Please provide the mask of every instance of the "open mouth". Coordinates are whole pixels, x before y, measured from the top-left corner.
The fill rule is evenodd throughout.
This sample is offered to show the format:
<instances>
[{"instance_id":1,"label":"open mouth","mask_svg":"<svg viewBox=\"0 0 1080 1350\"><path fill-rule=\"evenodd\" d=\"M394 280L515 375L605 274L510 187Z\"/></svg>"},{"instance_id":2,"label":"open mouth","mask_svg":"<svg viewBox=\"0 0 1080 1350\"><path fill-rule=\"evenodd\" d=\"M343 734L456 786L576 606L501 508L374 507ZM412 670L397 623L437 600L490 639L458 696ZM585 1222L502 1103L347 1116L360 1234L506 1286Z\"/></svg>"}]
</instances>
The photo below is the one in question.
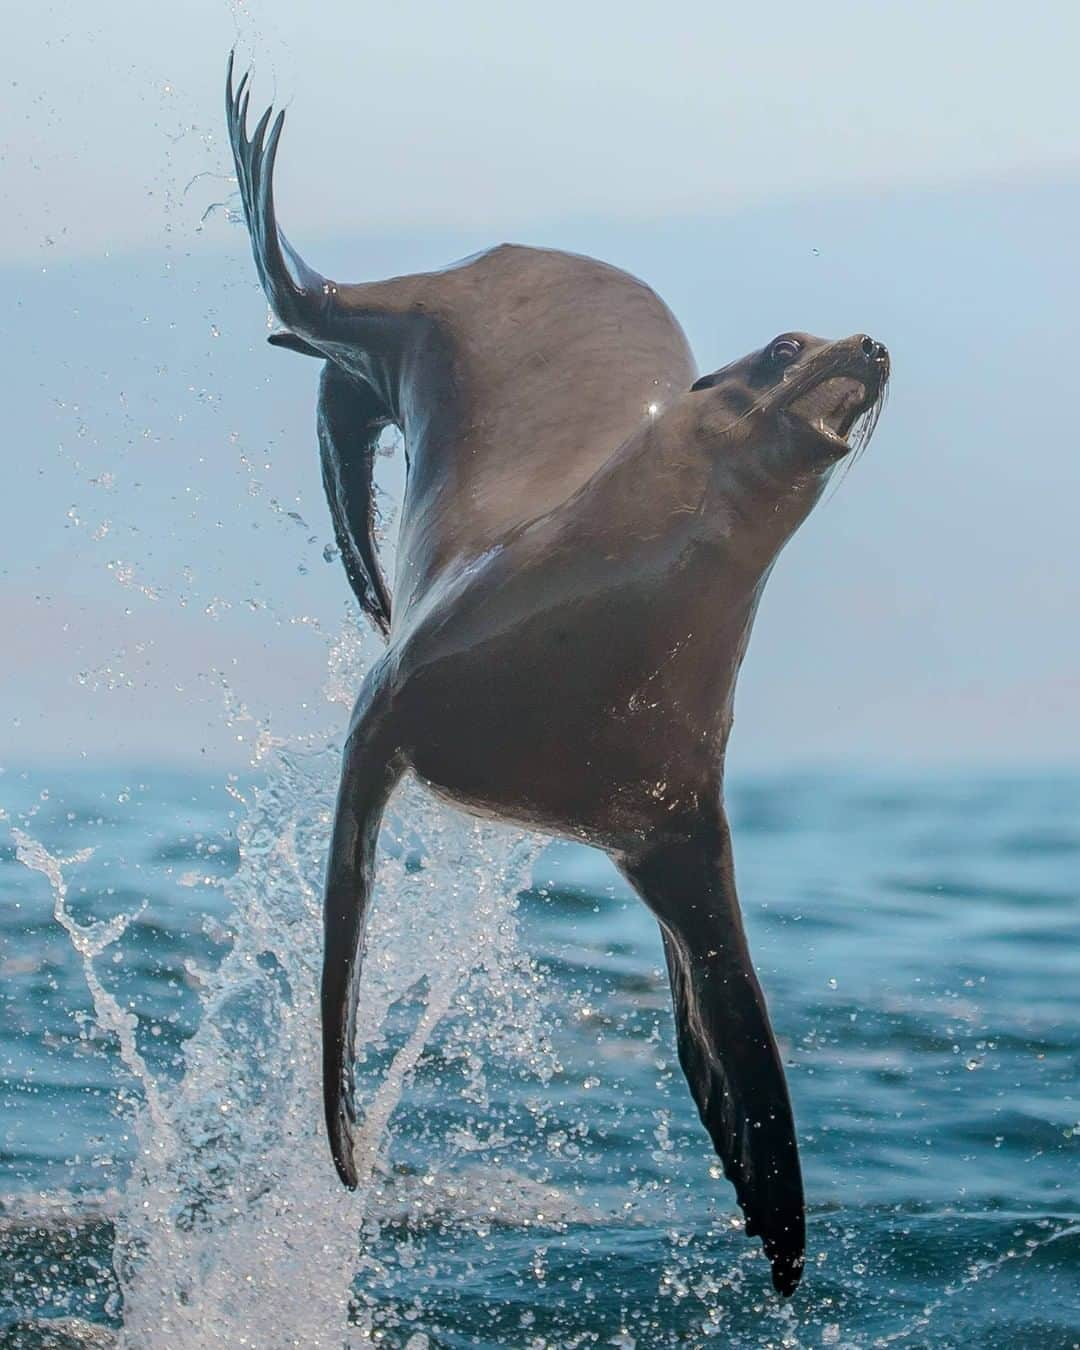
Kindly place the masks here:
<instances>
[{"instance_id":1,"label":"open mouth","mask_svg":"<svg viewBox=\"0 0 1080 1350\"><path fill-rule=\"evenodd\" d=\"M865 413L874 399L865 383L851 376L843 375L825 379L791 403L791 411L821 431L846 439L861 415Z\"/></svg>"},{"instance_id":2,"label":"open mouth","mask_svg":"<svg viewBox=\"0 0 1080 1350\"><path fill-rule=\"evenodd\" d=\"M885 398L889 368L888 357L885 348L865 337L860 344L857 374L850 370L827 374L791 401L790 411L839 448L860 450L868 443L879 418Z\"/></svg>"}]
</instances>

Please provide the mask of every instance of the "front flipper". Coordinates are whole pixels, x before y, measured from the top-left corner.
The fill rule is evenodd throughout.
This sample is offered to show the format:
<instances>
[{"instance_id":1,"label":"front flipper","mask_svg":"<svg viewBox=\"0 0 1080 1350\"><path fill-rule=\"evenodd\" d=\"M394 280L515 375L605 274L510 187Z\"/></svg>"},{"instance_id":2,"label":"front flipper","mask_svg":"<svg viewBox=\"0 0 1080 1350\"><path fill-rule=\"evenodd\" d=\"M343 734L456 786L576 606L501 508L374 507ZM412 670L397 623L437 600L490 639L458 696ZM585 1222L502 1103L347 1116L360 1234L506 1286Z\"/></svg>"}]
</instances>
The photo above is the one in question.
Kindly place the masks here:
<instances>
[{"instance_id":1,"label":"front flipper","mask_svg":"<svg viewBox=\"0 0 1080 1350\"><path fill-rule=\"evenodd\" d=\"M356 1189L354 1073L356 1005L367 913L371 896L378 831L384 808L404 768L393 739L386 684L377 666L367 679L359 697L345 751L327 871L324 902L324 951L321 992L324 1109L330 1147L340 1180L351 1189Z\"/></svg>"},{"instance_id":2,"label":"front flipper","mask_svg":"<svg viewBox=\"0 0 1080 1350\"><path fill-rule=\"evenodd\" d=\"M745 1214L747 1234L761 1236L777 1292L790 1296L801 1278L805 1247L804 1198L794 1123L785 1079L763 994L752 967L736 895L728 827L719 807L711 818L699 820L691 830L617 862L660 922L673 994L680 1061L704 1123Z\"/></svg>"},{"instance_id":3,"label":"front flipper","mask_svg":"<svg viewBox=\"0 0 1080 1350\"><path fill-rule=\"evenodd\" d=\"M349 582L364 612L384 637L390 631L391 599L379 563L375 539L374 462L379 435L391 419L372 389L327 361L321 378L317 420L324 486L331 511L336 538Z\"/></svg>"}]
</instances>

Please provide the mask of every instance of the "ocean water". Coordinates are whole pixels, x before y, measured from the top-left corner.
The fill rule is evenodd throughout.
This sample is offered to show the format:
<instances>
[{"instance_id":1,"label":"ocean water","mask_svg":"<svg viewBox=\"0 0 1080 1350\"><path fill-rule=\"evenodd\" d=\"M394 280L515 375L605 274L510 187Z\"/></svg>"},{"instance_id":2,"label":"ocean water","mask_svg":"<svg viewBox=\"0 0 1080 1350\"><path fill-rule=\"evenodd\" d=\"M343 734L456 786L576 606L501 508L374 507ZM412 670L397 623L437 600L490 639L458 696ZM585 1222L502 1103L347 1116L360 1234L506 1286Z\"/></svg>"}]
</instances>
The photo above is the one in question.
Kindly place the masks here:
<instances>
[{"instance_id":1,"label":"ocean water","mask_svg":"<svg viewBox=\"0 0 1080 1350\"><path fill-rule=\"evenodd\" d=\"M272 746L247 779L158 768L7 770L0 778L0 1074L0 1346L499 1346L1075 1346L1080 1343L1080 775L918 775L895 772L758 776L731 783L729 801L746 922L785 1057L799 1128L809 1204L808 1268L793 1300L776 1298L757 1242L748 1241L680 1076L656 926L601 856L468 820L406 788L386 827L359 1021L365 1124L362 1187L350 1196L338 1186L322 1135L315 1046L319 884L336 772L335 750Z\"/></svg>"}]
</instances>

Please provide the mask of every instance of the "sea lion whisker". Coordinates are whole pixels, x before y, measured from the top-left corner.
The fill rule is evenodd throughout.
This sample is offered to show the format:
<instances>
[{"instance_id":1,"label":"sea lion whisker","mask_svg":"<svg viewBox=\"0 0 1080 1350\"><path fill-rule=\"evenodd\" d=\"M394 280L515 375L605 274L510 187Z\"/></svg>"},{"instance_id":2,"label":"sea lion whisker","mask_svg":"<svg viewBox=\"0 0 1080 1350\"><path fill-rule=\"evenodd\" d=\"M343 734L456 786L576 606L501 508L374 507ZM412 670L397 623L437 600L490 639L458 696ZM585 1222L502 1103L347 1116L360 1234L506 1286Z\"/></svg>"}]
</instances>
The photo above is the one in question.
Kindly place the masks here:
<instances>
[{"instance_id":1,"label":"sea lion whisker","mask_svg":"<svg viewBox=\"0 0 1080 1350\"><path fill-rule=\"evenodd\" d=\"M861 457L869 445L875 432L886 403L888 395L888 381L884 380L878 390L871 405L860 418L855 436L855 453L851 460Z\"/></svg>"},{"instance_id":2,"label":"sea lion whisker","mask_svg":"<svg viewBox=\"0 0 1080 1350\"><path fill-rule=\"evenodd\" d=\"M853 468L857 460L863 456L872 438L887 399L888 385L887 381L882 384L870 406L860 414L848 435L849 442L852 446L852 451L845 459L841 473L833 478L826 501L830 501Z\"/></svg>"},{"instance_id":3,"label":"sea lion whisker","mask_svg":"<svg viewBox=\"0 0 1080 1350\"><path fill-rule=\"evenodd\" d=\"M750 406L733 416L730 421L716 428L712 434L719 437L723 437L729 434L767 406L771 391L767 391L752 402Z\"/></svg>"}]
</instances>

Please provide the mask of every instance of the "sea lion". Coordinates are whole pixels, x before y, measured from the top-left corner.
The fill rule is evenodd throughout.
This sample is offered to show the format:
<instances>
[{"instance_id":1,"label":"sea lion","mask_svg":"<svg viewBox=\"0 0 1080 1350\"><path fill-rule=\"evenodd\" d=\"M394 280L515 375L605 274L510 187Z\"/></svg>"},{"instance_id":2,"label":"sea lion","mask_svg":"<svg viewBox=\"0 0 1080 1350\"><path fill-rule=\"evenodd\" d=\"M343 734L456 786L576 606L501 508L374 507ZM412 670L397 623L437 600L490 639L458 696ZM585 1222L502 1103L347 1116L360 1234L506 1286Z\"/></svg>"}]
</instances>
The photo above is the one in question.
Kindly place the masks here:
<instances>
[{"instance_id":1,"label":"sea lion","mask_svg":"<svg viewBox=\"0 0 1080 1350\"><path fill-rule=\"evenodd\" d=\"M760 1234L778 1292L793 1293L805 1259L804 1199L793 1116L776 1044L743 933L723 801L723 769L735 683L764 584L780 550L817 501L833 468L877 422L890 368L885 347L863 334L834 343L796 331L700 380L677 320L643 283L599 262L553 251L503 246L443 272L348 287L320 278L288 246L275 221L271 179L284 115L266 113L248 139L246 77L234 93L231 60L226 92L229 128L255 260L268 298L286 331L277 342L325 358L318 423L328 495L350 582L388 647L364 680L349 729L326 880L322 996L324 1102L331 1149L342 1182L355 1187L353 1053L356 995L379 824L392 790L406 770L461 807L605 848L659 921L671 981L680 1059L702 1119L745 1213L747 1234ZM390 420L403 430L408 468L392 597L380 572L372 535L371 464L379 428Z\"/></svg>"}]
</instances>

